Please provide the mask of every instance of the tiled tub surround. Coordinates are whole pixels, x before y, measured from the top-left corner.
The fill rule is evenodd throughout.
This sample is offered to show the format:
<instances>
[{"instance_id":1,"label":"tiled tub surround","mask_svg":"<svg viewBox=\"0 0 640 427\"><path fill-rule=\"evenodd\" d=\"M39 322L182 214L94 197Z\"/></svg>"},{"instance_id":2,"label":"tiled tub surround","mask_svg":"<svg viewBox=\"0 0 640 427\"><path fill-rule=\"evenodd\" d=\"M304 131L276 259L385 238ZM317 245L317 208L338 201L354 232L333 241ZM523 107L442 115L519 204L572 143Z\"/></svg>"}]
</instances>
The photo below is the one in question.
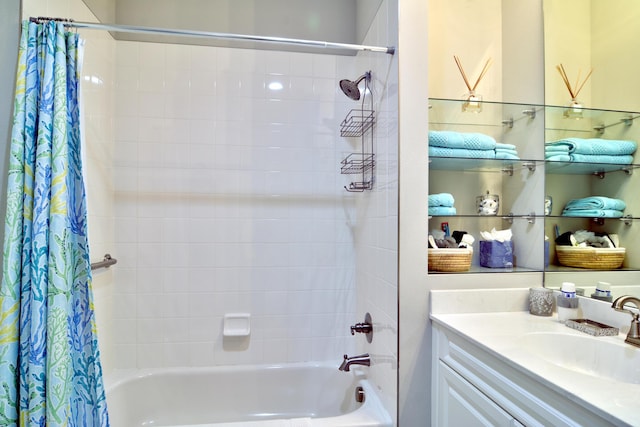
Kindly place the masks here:
<instances>
[{"instance_id":1,"label":"tiled tub surround","mask_svg":"<svg viewBox=\"0 0 640 427\"><path fill-rule=\"evenodd\" d=\"M572 329L558 322L556 316L548 317L532 316L528 311L528 289L503 289L497 290L463 291L431 291L431 319L436 329L435 337L449 336L476 349L477 353L485 354L500 368L512 372L508 378L523 387L538 391L539 401L550 407L554 406L554 397L567 399L567 408L556 408L559 413L574 411L589 425L640 425L640 415L637 410L637 403L640 399L640 385L613 380L586 373L579 373L571 369L565 369L531 354L521 343L523 335L530 333L554 333L571 335L609 342L613 345L626 346L627 357L637 357L638 349L623 342L631 320L630 314L616 312L611 308L611 304L586 298L580 298L580 316L620 328L620 335L613 337L594 337ZM503 408L517 417L517 409ZM532 426L541 421L531 418ZM585 355L576 354L576 360L580 360Z\"/></svg>"},{"instance_id":2,"label":"tiled tub surround","mask_svg":"<svg viewBox=\"0 0 640 427\"><path fill-rule=\"evenodd\" d=\"M116 137L114 172L116 250L120 261L115 276L115 333L119 367L204 366L215 364L265 363L288 361L327 360L355 349L347 326L355 321L355 260L350 217L355 213L351 200L344 197L339 172L340 152L348 149L348 142L336 138L341 111L335 106L337 57L317 55L128 42L117 43L116 112ZM252 316L252 336L243 343L225 343L221 338L222 316L227 312L249 312ZM281 82L284 88L276 92L267 88L271 82Z\"/></svg>"}]
</instances>

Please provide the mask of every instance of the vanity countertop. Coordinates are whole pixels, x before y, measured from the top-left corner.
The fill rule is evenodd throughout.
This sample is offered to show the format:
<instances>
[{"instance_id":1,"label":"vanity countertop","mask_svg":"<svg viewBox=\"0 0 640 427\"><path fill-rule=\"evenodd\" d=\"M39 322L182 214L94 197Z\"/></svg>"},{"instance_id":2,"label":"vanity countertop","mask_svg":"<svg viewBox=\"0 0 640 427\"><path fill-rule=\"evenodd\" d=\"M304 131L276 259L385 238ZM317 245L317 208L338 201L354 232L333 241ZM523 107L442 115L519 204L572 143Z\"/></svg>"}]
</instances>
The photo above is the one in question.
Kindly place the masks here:
<instances>
[{"instance_id":1,"label":"vanity countertop","mask_svg":"<svg viewBox=\"0 0 640 427\"><path fill-rule=\"evenodd\" d=\"M456 313L449 309L444 313L436 312L440 302L437 295L431 297L432 307L431 318L434 323L459 335L479 346L506 364L528 376L533 380L560 393L582 406L587 408L616 425L640 426L640 411L637 406L640 401L640 384L620 381L599 376L593 373L564 368L560 365L533 354L523 344L524 334L544 333L574 335L605 342L609 345L623 346L622 354L637 357L640 349L624 343L625 334L621 331L617 336L593 337L585 333L572 329L557 321L557 316L547 317L532 316L528 311L501 311L466 313ZM640 366L633 366L632 369L639 370Z\"/></svg>"}]
</instances>

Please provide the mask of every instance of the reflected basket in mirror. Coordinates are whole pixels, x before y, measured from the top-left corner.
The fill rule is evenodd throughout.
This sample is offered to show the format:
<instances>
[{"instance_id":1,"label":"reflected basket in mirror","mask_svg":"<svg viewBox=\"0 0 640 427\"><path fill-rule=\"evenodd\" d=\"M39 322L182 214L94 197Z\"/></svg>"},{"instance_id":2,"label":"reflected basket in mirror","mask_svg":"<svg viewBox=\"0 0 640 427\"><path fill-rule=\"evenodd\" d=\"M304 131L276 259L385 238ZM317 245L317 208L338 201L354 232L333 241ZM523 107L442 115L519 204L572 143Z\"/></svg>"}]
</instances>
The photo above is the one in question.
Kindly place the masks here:
<instances>
[{"instance_id":1,"label":"reflected basket in mirror","mask_svg":"<svg viewBox=\"0 0 640 427\"><path fill-rule=\"evenodd\" d=\"M589 269L616 269L622 266L626 252L625 248L610 248L578 247L566 246L556 245L556 253L559 264L570 267L575 267Z\"/></svg>"}]
</instances>

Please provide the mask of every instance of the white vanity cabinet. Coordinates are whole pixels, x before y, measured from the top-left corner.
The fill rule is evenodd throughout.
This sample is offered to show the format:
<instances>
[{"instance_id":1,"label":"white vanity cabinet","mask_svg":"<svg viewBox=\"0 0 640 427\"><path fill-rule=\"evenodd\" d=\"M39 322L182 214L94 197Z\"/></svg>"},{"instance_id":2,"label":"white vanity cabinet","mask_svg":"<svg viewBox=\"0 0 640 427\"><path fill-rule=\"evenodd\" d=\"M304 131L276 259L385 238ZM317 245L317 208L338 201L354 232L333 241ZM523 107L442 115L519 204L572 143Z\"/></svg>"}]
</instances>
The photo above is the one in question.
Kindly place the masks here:
<instances>
[{"instance_id":1,"label":"white vanity cabinet","mask_svg":"<svg viewBox=\"0 0 640 427\"><path fill-rule=\"evenodd\" d=\"M432 425L440 427L475 426L587 426L591 427L616 425L572 399L571 393L563 393L498 354L492 352L468 338L434 320L433 337L434 356L432 367L433 384L432 397Z\"/></svg>"},{"instance_id":2,"label":"white vanity cabinet","mask_svg":"<svg viewBox=\"0 0 640 427\"><path fill-rule=\"evenodd\" d=\"M508 427L523 426L516 419L490 399L478 389L448 366L443 361L438 361L438 410L433 425L445 427L470 426L485 426Z\"/></svg>"}]
</instances>

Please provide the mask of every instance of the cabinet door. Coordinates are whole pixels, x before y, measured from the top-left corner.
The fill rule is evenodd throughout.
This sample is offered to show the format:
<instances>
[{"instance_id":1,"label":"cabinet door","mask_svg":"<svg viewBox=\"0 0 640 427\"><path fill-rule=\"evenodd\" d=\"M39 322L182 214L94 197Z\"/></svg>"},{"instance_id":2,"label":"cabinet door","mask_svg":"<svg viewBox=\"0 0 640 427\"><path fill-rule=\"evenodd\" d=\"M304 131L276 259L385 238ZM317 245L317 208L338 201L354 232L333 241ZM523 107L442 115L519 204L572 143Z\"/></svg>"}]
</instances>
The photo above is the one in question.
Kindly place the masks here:
<instances>
[{"instance_id":1,"label":"cabinet door","mask_svg":"<svg viewBox=\"0 0 640 427\"><path fill-rule=\"evenodd\" d=\"M514 427L523 425L482 393L458 374L442 362L438 361L439 366L438 373L438 407L434 408L437 412L437 427L456 427L463 426L467 427L484 426L491 427L495 426Z\"/></svg>"}]
</instances>

